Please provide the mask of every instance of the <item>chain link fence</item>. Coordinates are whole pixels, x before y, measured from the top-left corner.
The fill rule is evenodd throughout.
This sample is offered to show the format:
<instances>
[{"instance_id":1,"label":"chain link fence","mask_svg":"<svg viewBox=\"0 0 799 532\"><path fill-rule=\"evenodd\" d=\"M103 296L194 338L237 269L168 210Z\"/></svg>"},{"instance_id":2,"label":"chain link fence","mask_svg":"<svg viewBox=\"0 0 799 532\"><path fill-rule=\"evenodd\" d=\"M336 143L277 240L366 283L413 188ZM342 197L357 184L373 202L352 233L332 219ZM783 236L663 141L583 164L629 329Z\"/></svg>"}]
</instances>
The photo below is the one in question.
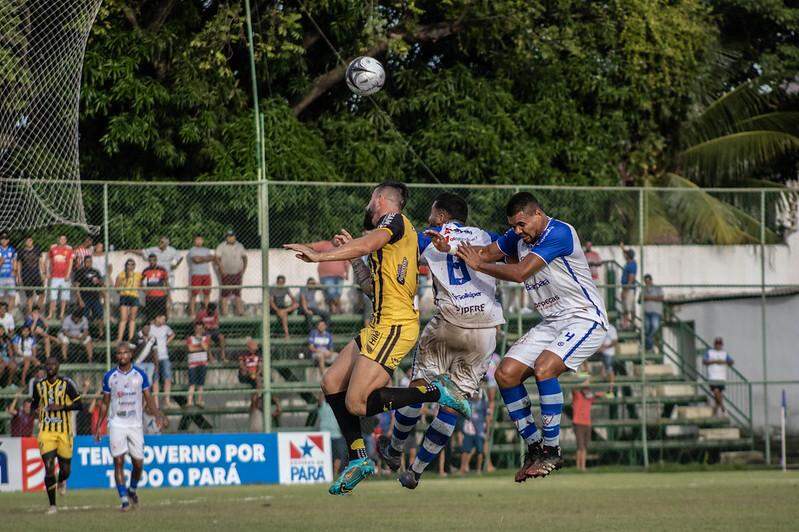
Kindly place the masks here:
<instances>
[{"instance_id":1,"label":"chain link fence","mask_svg":"<svg viewBox=\"0 0 799 532\"><path fill-rule=\"evenodd\" d=\"M291 242L311 242L321 247L342 228L359 235L373 185L322 183L87 183L82 186L88 225L99 228L93 235L73 226L50 226L27 232L11 231L9 241L17 250L16 293L2 292L16 327L2 337L8 353L0 381L0 399L6 405L40 370L45 355L59 356L63 372L74 377L88 395L99 392L101 374L114 364L113 346L120 340L134 342L139 363L150 363L161 402L173 419L169 430L239 431L301 428L315 425L322 363L308 348L308 335L323 320L332 336L332 352L342 349L370 317L369 302L354 284L348 266L304 264L281 246ZM699 298L759 296L750 318L750 336L765 338L757 347L766 381L769 351L765 330L770 297L797 292L799 281L785 268L791 248L784 245L796 227L796 194L786 190L731 190L412 185L405 212L418 230L425 229L435 195L445 191L461 194L470 206L469 223L499 234L507 229L505 203L512 194L524 189L534 194L547 214L573 224L585 245L590 241L599 258L594 272L612 319L621 326L624 258L621 246L634 251L638 269L634 291L640 297L643 273L649 273L664 287L669 304L653 350L640 349L647 342L642 302L636 298L629 330L624 330L615 365L620 383L613 397L599 402L596 438L621 461L648 461L647 441L657 441L662 454L689 436L669 427L687 426L681 407L712 404L709 380L696 365L696 355L707 347L694 328L701 319L681 320L680 308ZM752 448L758 422L769 428L771 397L740 374L732 378L727 400L734 413L731 424L707 421L705 429L733 426L741 431L732 448ZM498 336L498 355L539 320L522 288L503 283L500 292L508 321ZM493 431L496 452L509 452L513 462L517 444L498 400ZM210 354L203 393L189 392L189 353L200 349ZM422 270L418 302L424 321L435 312L430 274ZM595 362L590 366L597 387L608 387ZM171 332L166 343L152 329L162 330L159 315ZM669 400L668 385L676 386L684 402ZM721 443L701 447L705 452L725 448ZM64 236L72 252L57 245ZM32 339L14 343L14 338L30 334ZM254 355L267 353L261 367ZM156 339L150 352L144 352L151 337ZM580 384L564 379L566 389Z\"/></svg>"}]
</instances>

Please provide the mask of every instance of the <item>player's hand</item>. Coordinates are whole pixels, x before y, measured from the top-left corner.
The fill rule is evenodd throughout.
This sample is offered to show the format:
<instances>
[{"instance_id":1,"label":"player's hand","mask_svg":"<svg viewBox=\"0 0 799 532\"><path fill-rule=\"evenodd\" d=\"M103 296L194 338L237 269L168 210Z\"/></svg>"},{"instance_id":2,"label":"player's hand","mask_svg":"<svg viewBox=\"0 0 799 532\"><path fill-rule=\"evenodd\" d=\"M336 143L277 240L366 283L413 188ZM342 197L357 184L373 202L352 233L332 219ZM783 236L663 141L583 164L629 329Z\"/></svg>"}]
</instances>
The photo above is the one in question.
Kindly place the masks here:
<instances>
[{"instance_id":1,"label":"player's hand","mask_svg":"<svg viewBox=\"0 0 799 532\"><path fill-rule=\"evenodd\" d=\"M320 254L308 246L301 244L284 244L283 247L291 250L297 252L295 256L301 260L310 263L319 262Z\"/></svg>"},{"instance_id":2,"label":"player's hand","mask_svg":"<svg viewBox=\"0 0 799 532\"><path fill-rule=\"evenodd\" d=\"M448 238L443 236L442 234L434 230L429 229L424 231L424 235L431 238L431 242L437 250L443 253L450 253L451 247L448 241Z\"/></svg>"},{"instance_id":3,"label":"player's hand","mask_svg":"<svg viewBox=\"0 0 799 532\"><path fill-rule=\"evenodd\" d=\"M464 261L471 268L476 271L479 271L479 267L484 263L480 253L480 249L467 244L463 244L458 247L458 249L456 253L457 257Z\"/></svg>"},{"instance_id":4,"label":"player's hand","mask_svg":"<svg viewBox=\"0 0 799 532\"><path fill-rule=\"evenodd\" d=\"M163 430L169 426L169 420L163 413L159 412L156 416L156 425L158 426L159 430Z\"/></svg>"},{"instance_id":5,"label":"player's hand","mask_svg":"<svg viewBox=\"0 0 799 532\"><path fill-rule=\"evenodd\" d=\"M345 229L342 228L340 233L334 236L332 242L335 247L339 247L347 243L353 239L352 235Z\"/></svg>"}]
</instances>

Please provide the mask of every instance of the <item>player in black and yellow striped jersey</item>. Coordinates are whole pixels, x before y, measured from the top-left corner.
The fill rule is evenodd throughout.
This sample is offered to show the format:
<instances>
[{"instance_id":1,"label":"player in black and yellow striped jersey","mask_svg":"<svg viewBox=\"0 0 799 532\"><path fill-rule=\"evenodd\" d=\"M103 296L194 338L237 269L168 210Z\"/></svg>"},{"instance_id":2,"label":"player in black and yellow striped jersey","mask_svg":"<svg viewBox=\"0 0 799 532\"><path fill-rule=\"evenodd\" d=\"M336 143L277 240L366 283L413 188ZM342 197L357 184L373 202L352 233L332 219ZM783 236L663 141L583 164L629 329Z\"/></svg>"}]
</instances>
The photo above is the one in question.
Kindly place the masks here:
<instances>
[{"instance_id":1,"label":"player in black and yellow striped jersey","mask_svg":"<svg viewBox=\"0 0 799 532\"><path fill-rule=\"evenodd\" d=\"M70 474L74 432L72 420L72 411L81 410L83 405L75 383L70 379L58 374L60 366L57 357L49 357L45 364L47 377L34 383L32 408L38 410L39 431L38 440L41 456L45 466L45 485L50 505L48 513L56 513L56 492L57 486L63 495L66 488L66 481ZM55 473L56 460L58 461L59 471L57 480Z\"/></svg>"},{"instance_id":2,"label":"player in black and yellow striped jersey","mask_svg":"<svg viewBox=\"0 0 799 532\"><path fill-rule=\"evenodd\" d=\"M419 331L418 311L414 307L418 278L418 236L410 221L401 213L407 200L408 190L404 183L386 182L374 188L365 215L365 236L353 239L345 231L333 238L334 250L319 253L306 244L288 244L283 246L297 252L297 257L307 262L358 260L368 255L370 268L369 279L359 284L372 297L374 309L370 323L341 352L322 377L322 388L349 448L350 462L339 478L329 487L330 494L341 494L351 491L361 480L374 473L374 464L367 456L358 416L369 416L416 403L437 402L463 413L469 412L469 403L447 377L440 377L431 383L409 388L388 387L392 373L402 359L415 346Z\"/></svg>"}]
</instances>

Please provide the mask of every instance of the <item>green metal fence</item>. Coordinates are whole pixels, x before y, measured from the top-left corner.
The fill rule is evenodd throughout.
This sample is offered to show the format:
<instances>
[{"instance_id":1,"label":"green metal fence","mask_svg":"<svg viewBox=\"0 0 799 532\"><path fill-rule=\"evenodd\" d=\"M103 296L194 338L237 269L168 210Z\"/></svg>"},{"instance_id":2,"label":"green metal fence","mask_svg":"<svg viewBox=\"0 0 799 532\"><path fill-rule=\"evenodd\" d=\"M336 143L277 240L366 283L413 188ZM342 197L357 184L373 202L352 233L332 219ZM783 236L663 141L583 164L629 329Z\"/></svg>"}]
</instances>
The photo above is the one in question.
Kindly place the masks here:
<instances>
[{"instance_id":1,"label":"green metal fence","mask_svg":"<svg viewBox=\"0 0 799 532\"><path fill-rule=\"evenodd\" d=\"M320 281L316 266L303 264L281 249L284 243L324 241L343 228L357 235L361 230L364 210L373 185L357 183L233 182L218 183L100 182L84 181L81 186L92 242L96 259L108 264L102 285L92 288L72 286L73 303L78 294L101 293L104 317L93 328L95 355L92 365L80 345L68 345L65 371L92 374L94 379L113 363L112 347L119 334L119 294L115 282L125 261L132 258L140 272L146 263L136 254L156 245L166 236L182 261L174 266L169 289L171 318L183 341L194 321L188 314L192 289L185 256L196 235L202 236L208 249L224 246L229 230L246 250L247 266L241 281L225 286L218 265L212 265L211 301L217 301L224 289L242 290L243 315L223 318L229 354L240 352L247 337L258 339L265 354L262 386L258 386L259 402L251 398L253 391L235 381L236 359L216 362L220 377L205 393L210 397L226 394L235 399L218 408L220 417L226 410L243 415L260 406L262 429L271 431L275 419L263 405L273 405L273 394L284 411L310 412L316 400L318 375L309 374L307 359L299 359L307 331L303 318L292 316L287 338L276 318L267 319L278 275L283 275L295 300L302 288L324 309L325 287L307 287L307 278ZM711 286L706 283L670 285L669 290L750 290L761 294L760 328L763 381L769 380L768 343L765 330L768 291L799 287L767 268L767 246L778 245L795 229L797 194L787 189L679 189L619 187L453 186L412 184L406 213L419 230L425 227L433 197L446 190L459 193L470 203L469 223L500 233L507 228L503 205L512 193L522 190L532 191L548 214L573 224L583 239L597 246L624 246L636 250L639 272L649 272L651 246L746 245L759 257L759 280L726 278ZM648 466L649 428L666 422L649 418L657 408L657 398L649 393L663 382L650 382L644 370L626 382L633 394L618 405L636 404L641 460ZM349 278L341 283L343 311L332 319L332 329L338 345L357 332L365 300ZM76 247L87 235L87 229L63 224L12 233L12 243L18 247L29 236L44 254L61 233ZM525 313L521 288L503 286L509 324L501 345L505 346L532 324ZM737 384L729 394L730 410L736 421L752 435L752 387L742 375L735 375ZM661 344L662 354L700 388L707 386L701 374L683 366L675 345ZM619 263L604 266L609 278L599 283L607 297L609 310L616 306ZM422 312L431 313L429 279L422 279ZM49 324L53 335L59 330L59 306ZM763 400L762 408L768 440L769 402ZM182 398L186 394L179 376L173 396ZM185 351L176 344L176 363L181 369ZM643 326L634 330L641 345L645 344ZM637 364L647 365L647 353L641 348ZM0 398L13 396L13 389L0 390ZM147 289L139 289L139 299L145 303ZM24 307L28 299L22 296L15 302ZM682 326L672 319L668 327ZM22 286L20 292L37 288ZM26 314L16 309L18 319Z\"/></svg>"}]
</instances>

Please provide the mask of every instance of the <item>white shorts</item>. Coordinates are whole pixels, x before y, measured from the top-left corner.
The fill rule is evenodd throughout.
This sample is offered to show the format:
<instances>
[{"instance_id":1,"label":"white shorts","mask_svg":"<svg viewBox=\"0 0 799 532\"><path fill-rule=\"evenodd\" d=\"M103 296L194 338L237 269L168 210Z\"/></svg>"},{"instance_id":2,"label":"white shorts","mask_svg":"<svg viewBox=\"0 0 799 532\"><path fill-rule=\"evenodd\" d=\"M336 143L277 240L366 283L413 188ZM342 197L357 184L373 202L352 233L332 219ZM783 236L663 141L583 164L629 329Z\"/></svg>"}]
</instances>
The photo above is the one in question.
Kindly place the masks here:
<instances>
[{"instance_id":1,"label":"white shorts","mask_svg":"<svg viewBox=\"0 0 799 532\"><path fill-rule=\"evenodd\" d=\"M78 338L67 337L64 333L60 332L57 335L57 337L62 344L72 343L75 344L81 344L85 345L89 344L93 339L88 335L82 340Z\"/></svg>"},{"instance_id":2,"label":"white shorts","mask_svg":"<svg viewBox=\"0 0 799 532\"><path fill-rule=\"evenodd\" d=\"M109 444L112 456L117 457L128 453L132 459L142 460L144 457L144 442L143 427L122 427L109 425Z\"/></svg>"},{"instance_id":3,"label":"white shorts","mask_svg":"<svg viewBox=\"0 0 799 532\"><path fill-rule=\"evenodd\" d=\"M69 302L71 294L70 289L70 281L64 278L52 278L50 284L50 301L56 301L60 296L61 301Z\"/></svg>"},{"instance_id":4,"label":"white shorts","mask_svg":"<svg viewBox=\"0 0 799 532\"><path fill-rule=\"evenodd\" d=\"M505 356L512 358L532 368L537 358L545 350L550 351L561 357L568 368L576 371L583 362L601 347L607 332L603 325L597 322L581 318L572 318L562 320L544 321L529 331L512 345Z\"/></svg>"},{"instance_id":5,"label":"white shorts","mask_svg":"<svg viewBox=\"0 0 799 532\"><path fill-rule=\"evenodd\" d=\"M14 289L16 286L14 277L6 277L4 278L0 278L0 297L13 297L17 294Z\"/></svg>"},{"instance_id":6,"label":"white shorts","mask_svg":"<svg viewBox=\"0 0 799 532\"><path fill-rule=\"evenodd\" d=\"M436 315L428 323L420 336L418 348L414 356L412 374L412 380L423 379L429 382L441 374L447 373L461 391L471 396L478 392L480 384L486 373L492 355L496 346L496 327L471 329L459 327L448 322Z\"/></svg>"}]
</instances>

